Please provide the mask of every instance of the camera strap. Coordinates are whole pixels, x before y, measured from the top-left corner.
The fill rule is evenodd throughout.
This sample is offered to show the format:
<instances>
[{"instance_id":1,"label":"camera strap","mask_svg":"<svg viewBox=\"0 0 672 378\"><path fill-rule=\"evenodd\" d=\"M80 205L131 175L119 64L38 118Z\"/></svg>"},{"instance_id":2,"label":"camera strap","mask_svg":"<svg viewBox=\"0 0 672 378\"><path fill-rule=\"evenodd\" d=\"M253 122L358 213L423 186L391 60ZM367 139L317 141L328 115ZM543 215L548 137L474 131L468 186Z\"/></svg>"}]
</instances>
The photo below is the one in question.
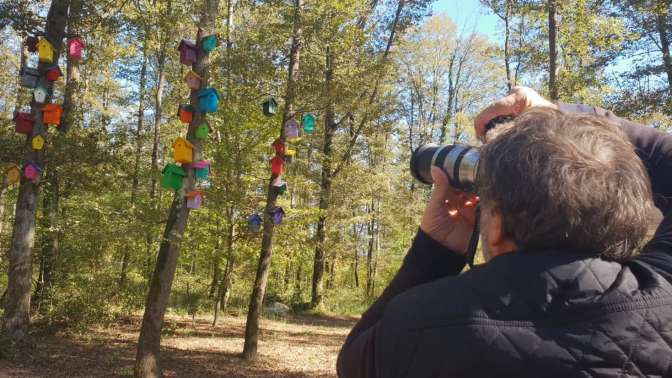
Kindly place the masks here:
<instances>
[{"instance_id":1,"label":"camera strap","mask_svg":"<svg viewBox=\"0 0 672 378\"><path fill-rule=\"evenodd\" d=\"M467 263L471 269L474 265L474 261L480 237L480 205L477 205L475 209L475 223L465 256L466 263Z\"/></svg>"}]
</instances>

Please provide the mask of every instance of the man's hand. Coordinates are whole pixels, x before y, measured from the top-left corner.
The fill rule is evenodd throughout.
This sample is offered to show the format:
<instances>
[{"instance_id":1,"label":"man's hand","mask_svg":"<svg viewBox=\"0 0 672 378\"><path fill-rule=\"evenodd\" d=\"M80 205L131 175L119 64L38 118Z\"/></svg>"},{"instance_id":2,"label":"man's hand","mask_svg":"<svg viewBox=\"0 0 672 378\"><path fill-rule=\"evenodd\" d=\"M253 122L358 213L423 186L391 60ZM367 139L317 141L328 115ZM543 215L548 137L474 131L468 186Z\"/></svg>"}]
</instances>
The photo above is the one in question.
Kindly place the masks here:
<instances>
[{"instance_id":1,"label":"man's hand","mask_svg":"<svg viewBox=\"0 0 672 378\"><path fill-rule=\"evenodd\" d=\"M431 198L426 209L419 228L433 239L452 251L461 254L466 253L475 222L475 208L478 201L478 197L455 189L450 185L448 176L439 167L432 167L431 172L434 183L434 187Z\"/></svg>"},{"instance_id":2,"label":"man's hand","mask_svg":"<svg viewBox=\"0 0 672 378\"><path fill-rule=\"evenodd\" d=\"M505 116L510 115L516 117L529 108L538 106L543 107L549 107L557 109L557 105L545 99L531 88L516 86L510 91L509 95L492 104L482 111L476 118L474 122L476 136L483 141L486 131L485 126L489 121L498 116Z\"/></svg>"}]
</instances>

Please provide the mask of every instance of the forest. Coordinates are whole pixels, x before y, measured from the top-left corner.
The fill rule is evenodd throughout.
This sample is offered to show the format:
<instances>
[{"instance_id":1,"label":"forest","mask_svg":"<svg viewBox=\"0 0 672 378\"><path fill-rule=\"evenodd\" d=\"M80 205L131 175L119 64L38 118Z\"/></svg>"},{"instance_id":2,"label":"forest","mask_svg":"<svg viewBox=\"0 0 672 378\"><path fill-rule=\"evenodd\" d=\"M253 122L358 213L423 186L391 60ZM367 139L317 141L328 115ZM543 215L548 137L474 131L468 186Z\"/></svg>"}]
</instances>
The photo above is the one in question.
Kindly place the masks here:
<instances>
[{"instance_id":1,"label":"forest","mask_svg":"<svg viewBox=\"0 0 672 378\"><path fill-rule=\"evenodd\" d=\"M0 0L0 157L0 375L227 376L334 377L337 351L357 317L375 300L396 273L416 231L431 188L413 180L408 168L413 149L428 142L477 144L472 121L479 111L517 85L530 86L552 100L600 106L656 128L669 131L672 100L672 21L669 0L480 0L480 10L497 18L497 39L477 31L476 19L458 23L451 14L433 11L433 0Z\"/></svg>"}]
</instances>

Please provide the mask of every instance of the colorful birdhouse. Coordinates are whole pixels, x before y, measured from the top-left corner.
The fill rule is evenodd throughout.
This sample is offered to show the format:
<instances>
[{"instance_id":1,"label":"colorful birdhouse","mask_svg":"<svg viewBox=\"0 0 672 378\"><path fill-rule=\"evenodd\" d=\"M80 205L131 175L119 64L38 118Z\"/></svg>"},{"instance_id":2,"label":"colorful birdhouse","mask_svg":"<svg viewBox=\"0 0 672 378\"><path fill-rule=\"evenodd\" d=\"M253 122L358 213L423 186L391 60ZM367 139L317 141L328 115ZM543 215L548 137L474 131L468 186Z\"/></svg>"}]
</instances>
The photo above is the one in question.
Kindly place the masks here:
<instances>
[{"instance_id":1,"label":"colorful birdhouse","mask_svg":"<svg viewBox=\"0 0 672 378\"><path fill-rule=\"evenodd\" d=\"M196 73L192 70L191 70L185 75L184 80L185 82L190 89L195 90L199 89L201 85L201 77Z\"/></svg>"},{"instance_id":2,"label":"colorful birdhouse","mask_svg":"<svg viewBox=\"0 0 672 378\"><path fill-rule=\"evenodd\" d=\"M304 131L308 134L312 134L315 128L316 119L315 115L311 113L308 113L303 116L303 125Z\"/></svg>"},{"instance_id":3,"label":"colorful birdhouse","mask_svg":"<svg viewBox=\"0 0 672 378\"><path fill-rule=\"evenodd\" d=\"M210 162L206 160L203 160L192 164L193 169L194 167L195 176L196 180L202 180L200 181L208 180L210 171Z\"/></svg>"},{"instance_id":4,"label":"colorful birdhouse","mask_svg":"<svg viewBox=\"0 0 672 378\"><path fill-rule=\"evenodd\" d=\"M194 146L187 140L179 136L175 141L172 146L174 150L174 160L179 163L188 164L192 163L193 157L193 150Z\"/></svg>"},{"instance_id":5,"label":"colorful birdhouse","mask_svg":"<svg viewBox=\"0 0 672 378\"><path fill-rule=\"evenodd\" d=\"M289 140L299 138L299 126L295 119L293 118L289 118L291 119L287 120L284 126L284 134L285 138Z\"/></svg>"},{"instance_id":6,"label":"colorful birdhouse","mask_svg":"<svg viewBox=\"0 0 672 378\"><path fill-rule=\"evenodd\" d=\"M263 111L264 115L269 116L274 116L277 112L278 105L276 100L272 97L269 97L268 99L264 101L262 105L263 107Z\"/></svg>"},{"instance_id":7,"label":"colorful birdhouse","mask_svg":"<svg viewBox=\"0 0 672 378\"><path fill-rule=\"evenodd\" d=\"M54 65L50 67L49 67L46 72L45 77L48 81L53 82L57 80L62 76L62 72L59 66L58 65Z\"/></svg>"},{"instance_id":8,"label":"colorful birdhouse","mask_svg":"<svg viewBox=\"0 0 672 378\"><path fill-rule=\"evenodd\" d=\"M218 110L219 102L220 97L217 91L213 88L207 88L202 90L198 92L199 102L199 107L200 111L206 113L211 112L215 112Z\"/></svg>"},{"instance_id":9,"label":"colorful birdhouse","mask_svg":"<svg viewBox=\"0 0 672 378\"><path fill-rule=\"evenodd\" d=\"M33 162L28 162L24 167L24 176L30 181L34 183L38 181L40 177L42 170L40 166Z\"/></svg>"},{"instance_id":10,"label":"colorful birdhouse","mask_svg":"<svg viewBox=\"0 0 672 378\"><path fill-rule=\"evenodd\" d=\"M201 46L202 50L206 53L210 53L212 51L216 48L218 44L218 40L216 35L212 34L214 35L209 35L202 38L201 42Z\"/></svg>"},{"instance_id":11,"label":"colorful birdhouse","mask_svg":"<svg viewBox=\"0 0 672 378\"><path fill-rule=\"evenodd\" d=\"M284 154L285 158L285 162L289 164L290 163L292 162L296 154L296 150L292 149L287 149L285 153Z\"/></svg>"},{"instance_id":12,"label":"colorful birdhouse","mask_svg":"<svg viewBox=\"0 0 672 378\"><path fill-rule=\"evenodd\" d=\"M19 182L21 173L17 165L15 164L11 164L5 168L5 173L10 184L15 184Z\"/></svg>"},{"instance_id":13,"label":"colorful birdhouse","mask_svg":"<svg viewBox=\"0 0 672 378\"><path fill-rule=\"evenodd\" d=\"M32 114L27 112L17 112L14 117L15 125L15 129L16 133L22 134L29 135L31 134L34 126L34 119Z\"/></svg>"},{"instance_id":14,"label":"colorful birdhouse","mask_svg":"<svg viewBox=\"0 0 672 378\"><path fill-rule=\"evenodd\" d=\"M247 219L248 227L249 231L253 233L257 233L261 230L261 226L263 221L260 215L255 213L250 215L249 215Z\"/></svg>"},{"instance_id":15,"label":"colorful birdhouse","mask_svg":"<svg viewBox=\"0 0 672 378\"><path fill-rule=\"evenodd\" d=\"M70 57L74 60L81 60L85 46L83 41L78 37L73 37L68 40L68 53Z\"/></svg>"},{"instance_id":16,"label":"colorful birdhouse","mask_svg":"<svg viewBox=\"0 0 672 378\"><path fill-rule=\"evenodd\" d=\"M188 124L192 123L194 109L192 105L186 104L180 104L178 110L178 116L181 122Z\"/></svg>"},{"instance_id":17,"label":"colorful birdhouse","mask_svg":"<svg viewBox=\"0 0 672 378\"><path fill-rule=\"evenodd\" d=\"M35 150L42 150L44 146L45 142L45 141L44 137L40 135L37 135L33 137L31 141L32 149Z\"/></svg>"},{"instance_id":18,"label":"colorful birdhouse","mask_svg":"<svg viewBox=\"0 0 672 378\"><path fill-rule=\"evenodd\" d=\"M287 183L283 180L279 179L281 178L279 177L275 179L272 185L276 188L277 188L278 194L281 195L285 194L288 188Z\"/></svg>"},{"instance_id":19,"label":"colorful birdhouse","mask_svg":"<svg viewBox=\"0 0 672 378\"><path fill-rule=\"evenodd\" d=\"M23 67L20 72L21 78L21 85L28 88L35 88L39 81L40 76L39 72L36 68L28 67Z\"/></svg>"},{"instance_id":20,"label":"colorful birdhouse","mask_svg":"<svg viewBox=\"0 0 672 378\"><path fill-rule=\"evenodd\" d=\"M198 53L198 49L196 45L192 42L188 40L183 39L180 43L177 50L180 52L180 62L185 65L193 65L197 61Z\"/></svg>"},{"instance_id":21,"label":"colorful birdhouse","mask_svg":"<svg viewBox=\"0 0 672 378\"><path fill-rule=\"evenodd\" d=\"M38 51L39 62L44 63L53 63L54 61L55 50L52 44L45 38L41 38L38 42L36 46Z\"/></svg>"},{"instance_id":22,"label":"colorful birdhouse","mask_svg":"<svg viewBox=\"0 0 672 378\"><path fill-rule=\"evenodd\" d=\"M46 100L48 96L49 92L46 86L42 85L38 85L33 91L33 97L35 102L38 103L44 103Z\"/></svg>"},{"instance_id":23,"label":"colorful birdhouse","mask_svg":"<svg viewBox=\"0 0 672 378\"><path fill-rule=\"evenodd\" d=\"M34 53L38 50L37 49L38 38L34 36L30 36L26 38L25 45L29 53Z\"/></svg>"},{"instance_id":24,"label":"colorful birdhouse","mask_svg":"<svg viewBox=\"0 0 672 378\"><path fill-rule=\"evenodd\" d=\"M209 125L206 123L202 123L196 128L195 135L197 139L201 140L205 140L207 139L209 135L210 129Z\"/></svg>"},{"instance_id":25,"label":"colorful birdhouse","mask_svg":"<svg viewBox=\"0 0 672 378\"><path fill-rule=\"evenodd\" d=\"M176 190L176 191L181 189L183 181L186 175L184 169L175 164L169 164L164 167L162 174L162 179L161 184L163 188Z\"/></svg>"},{"instance_id":26,"label":"colorful birdhouse","mask_svg":"<svg viewBox=\"0 0 672 378\"><path fill-rule=\"evenodd\" d=\"M204 201L204 196L202 192L198 190L195 190L190 192L186 195L187 199L187 208L192 209L197 209L201 207L203 205Z\"/></svg>"},{"instance_id":27,"label":"colorful birdhouse","mask_svg":"<svg viewBox=\"0 0 672 378\"><path fill-rule=\"evenodd\" d=\"M273 222L276 226L282 223L285 213L283 209L284 208L277 206L279 207L275 207L275 208L272 215L273 217Z\"/></svg>"},{"instance_id":28,"label":"colorful birdhouse","mask_svg":"<svg viewBox=\"0 0 672 378\"><path fill-rule=\"evenodd\" d=\"M284 159L281 157L276 155L276 156L271 159L270 158L271 170L273 175L278 176L282 174L283 173L284 163Z\"/></svg>"},{"instance_id":29,"label":"colorful birdhouse","mask_svg":"<svg viewBox=\"0 0 672 378\"><path fill-rule=\"evenodd\" d=\"M60 124L63 111L60 105L56 104L47 104L42 107L43 119L43 123L46 125L50 125L55 126Z\"/></svg>"},{"instance_id":30,"label":"colorful birdhouse","mask_svg":"<svg viewBox=\"0 0 672 378\"><path fill-rule=\"evenodd\" d=\"M272 146L275 150L277 155L283 155L285 152L285 143L283 139L279 138L272 143Z\"/></svg>"}]
</instances>

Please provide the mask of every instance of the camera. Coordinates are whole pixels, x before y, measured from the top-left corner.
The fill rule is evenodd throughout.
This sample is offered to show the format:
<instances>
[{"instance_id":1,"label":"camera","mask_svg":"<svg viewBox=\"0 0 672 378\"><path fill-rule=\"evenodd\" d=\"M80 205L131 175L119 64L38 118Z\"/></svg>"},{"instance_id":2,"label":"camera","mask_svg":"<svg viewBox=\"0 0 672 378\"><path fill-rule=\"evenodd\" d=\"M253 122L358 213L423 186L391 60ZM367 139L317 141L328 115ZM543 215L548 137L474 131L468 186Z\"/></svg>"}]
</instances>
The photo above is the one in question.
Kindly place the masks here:
<instances>
[{"instance_id":1,"label":"camera","mask_svg":"<svg viewBox=\"0 0 672 378\"><path fill-rule=\"evenodd\" d=\"M410 167L411 172L415 179L426 184L432 184L433 180L431 176L431 167L436 166L442 169L449 177L452 186L462 191L471 192L476 192L475 184L479 160L479 150L475 147L463 144L439 145L431 143L418 147L414 152L411 158ZM501 124L513 122L514 116L497 116L485 126L486 132Z\"/></svg>"}]
</instances>

